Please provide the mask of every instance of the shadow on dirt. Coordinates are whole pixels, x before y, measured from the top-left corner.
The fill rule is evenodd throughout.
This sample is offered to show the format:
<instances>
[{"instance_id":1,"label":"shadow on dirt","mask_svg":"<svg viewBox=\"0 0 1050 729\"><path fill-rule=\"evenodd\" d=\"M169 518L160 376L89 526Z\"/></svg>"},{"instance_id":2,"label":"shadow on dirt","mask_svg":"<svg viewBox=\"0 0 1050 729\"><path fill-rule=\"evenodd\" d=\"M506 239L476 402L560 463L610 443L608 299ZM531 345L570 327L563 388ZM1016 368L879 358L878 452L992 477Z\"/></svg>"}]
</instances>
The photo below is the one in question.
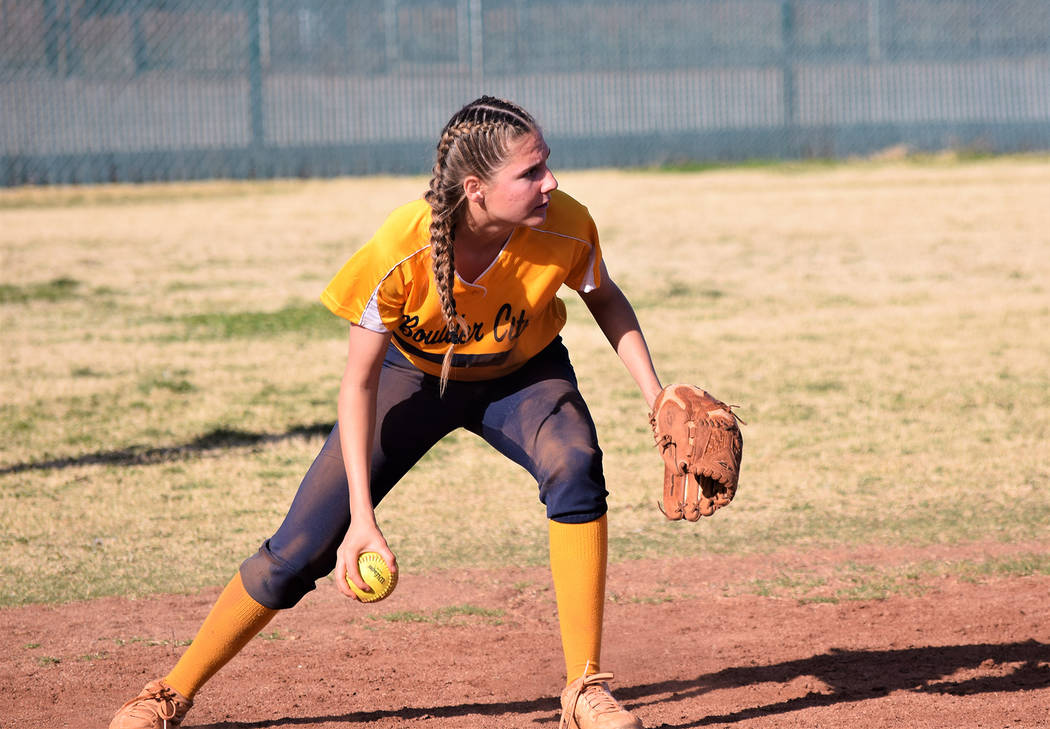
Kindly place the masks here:
<instances>
[{"instance_id":1,"label":"shadow on dirt","mask_svg":"<svg viewBox=\"0 0 1050 729\"><path fill-rule=\"evenodd\" d=\"M740 688L762 683L787 684L798 678L811 677L826 684L827 689L780 702L747 708L729 714L706 716L687 723L661 725L674 729L726 724L806 709L883 697L895 691L964 695L1050 688L1050 645L1032 641L1017 643L925 647L896 650L834 651L809 658L764 666L730 668L688 680L680 680L618 688L616 695L629 708L694 699L713 690ZM385 719L406 720L474 715L489 716L550 712L550 719L532 720L539 724L557 724L559 707L556 698L540 698L534 700L485 704L477 703L427 707L408 707L394 711L357 712L341 715L289 718L252 722L225 722L202 726L197 729L263 729L340 722L362 725ZM951 678L960 671L980 671L984 676Z\"/></svg>"},{"instance_id":2,"label":"shadow on dirt","mask_svg":"<svg viewBox=\"0 0 1050 729\"><path fill-rule=\"evenodd\" d=\"M216 429L182 445L156 448L130 448L108 451L99 451L78 456L35 462L16 464L0 467L0 475L32 471L54 470L89 465L116 465L120 466L149 465L185 460L201 456L209 452L274 443L302 437L327 436L334 424L328 422L294 427L285 432L276 434L259 433L223 428Z\"/></svg>"},{"instance_id":3,"label":"shadow on dirt","mask_svg":"<svg viewBox=\"0 0 1050 729\"><path fill-rule=\"evenodd\" d=\"M704 717L692 722L664 726L678 729L728 723L787 713L798 710L883 697L895 691L960 695L1040 689L1050 686L1050 646L1033 640L1020 643L923 647L897 650L833 651L806 659L770 665L728 669L699 677L694 681L676 681L624 689L618 693L626 704L636 706L692 698L713 690L738 688L763 683L787 683L799 678L811 677L826 684L826 689L776 703L747 708L730 714ZM958 671L975 671L985 674L979 677L952 678Z\"/></svg>"}]
</instances>

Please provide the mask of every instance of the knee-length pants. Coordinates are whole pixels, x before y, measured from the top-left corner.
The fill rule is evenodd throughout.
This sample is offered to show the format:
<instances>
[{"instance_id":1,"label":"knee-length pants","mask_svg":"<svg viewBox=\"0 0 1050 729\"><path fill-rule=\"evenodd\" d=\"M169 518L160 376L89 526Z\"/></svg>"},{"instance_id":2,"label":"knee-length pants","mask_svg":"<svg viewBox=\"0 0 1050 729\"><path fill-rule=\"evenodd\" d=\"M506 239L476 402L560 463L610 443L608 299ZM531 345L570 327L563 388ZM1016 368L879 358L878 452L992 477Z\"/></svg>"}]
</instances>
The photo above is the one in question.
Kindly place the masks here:
<instances>
[{"instance_id":1,"label":"knee-length pants","mask_svg":"<svg viewBox=\"0 0 1050 729\"><path fill-rule=\"evenodd\" d=\"M432 446L453 430L465 427L533 475L549 519L565 523L585 523L605 514L607 493L594 423L579 389L567 352L559 337L522 367L507 376L478 382L449 381L443 397L438 394L438 378L420 372L391 344L384 361L379 382L376 425L371 464L371 496L376 505ZM336 553L350 524L348 484L336 425L301 483L282 525L239 569L247 592L262 605L275 610L292 607L335 567Z\"/></svg>"}]
</instances>

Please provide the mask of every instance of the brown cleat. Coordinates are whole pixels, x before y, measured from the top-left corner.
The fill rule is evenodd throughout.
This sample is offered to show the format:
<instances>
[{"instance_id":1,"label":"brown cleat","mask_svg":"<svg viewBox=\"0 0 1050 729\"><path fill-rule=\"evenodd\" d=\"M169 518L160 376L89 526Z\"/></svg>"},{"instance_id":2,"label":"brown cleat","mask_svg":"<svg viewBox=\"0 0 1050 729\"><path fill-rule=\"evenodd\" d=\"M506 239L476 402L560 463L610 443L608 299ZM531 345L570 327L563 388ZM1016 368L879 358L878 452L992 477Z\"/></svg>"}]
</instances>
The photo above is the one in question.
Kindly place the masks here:
<instances>
[{"instance_id":1,"label":"brown cleat","mask_svg":"<svg viewBox=\"0 0 1050 729\"><path fill-rule=\"evenodd\" d=\"M155 680L147 684L139 695L122 706L111 722L109 729L174 729L180 726L182 719L193 704L192 700L187 698L170 687L162 680Z\"/></svg>"},{"instance_id":2,"label":"brown cleat","mask_svg":"<svg viewBox=\"0 0 1050 729\"><path fill-rule=\"evenodd\" d=\"M613 673L599 673L583 677L569 684L561 696L562 715L560 729L643 729L642 722L621 706L611 694L605 681L612 680Z\"/></svg>"}]
</instances>

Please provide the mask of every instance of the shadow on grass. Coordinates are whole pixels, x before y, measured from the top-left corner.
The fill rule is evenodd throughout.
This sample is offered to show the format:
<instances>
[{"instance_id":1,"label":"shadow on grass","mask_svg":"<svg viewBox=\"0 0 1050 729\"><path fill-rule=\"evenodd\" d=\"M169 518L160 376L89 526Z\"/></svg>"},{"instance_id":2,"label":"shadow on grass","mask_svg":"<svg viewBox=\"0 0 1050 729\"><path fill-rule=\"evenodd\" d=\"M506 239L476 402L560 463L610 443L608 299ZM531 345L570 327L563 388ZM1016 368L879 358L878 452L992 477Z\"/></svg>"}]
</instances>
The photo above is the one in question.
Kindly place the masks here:
<instances>
[{"instance_id":1,"label":"shadow on grass","mask_svg":"<svg viewBox=\"0 0 1050 729\"><path fill-rule=\"evenodd\" d=\"M275 434L250 432L233 429L219 428L203 435L185 444L167 447L147 448L134 447L109 451L99 451L82 455L37 462L23 463L0 467L0 475L32 471L54 470L89 465L116 465L123 466L159 464L191 459L209 452L275 443L295 438L322 436L327 436L334 425L329 422L294 427L283 433Z\"/></svg>"},{"instance_id":2,"label":"shadow on grass","mask_svg":"<svg viewBox=\"0 0 1050 729\"><path fill-rule=\"evenodd\" d=\"M689 679L622 687L615 694L628 709L634 710L647 705L690 701L715 690L743 688L763 683L787 684L800 677L813 677L826 683L827 690L768 704L745 707L728 714L700 716L685 723L661 725L675 729L721 725L786 714L802 710L881 698L897 691L925 694L956 695L1027 691L1050 688L1050 645L1032 641L1011 643L924 647L893 650L837 650L803 659L762 666L730 668ZM272 727L303 726L341 722L360 726L385 719L453 718L472 715L493 716L550 713L549 718L533 719L531 723L556 725L560 709L556 697L547 697L520 701L409 707L394 710L359 712L308 717L295 717L249 722L225 722L202 725L197 729L267 729ZM960 671L974 671L982 675L953 678Z\"/></svg>"}]
</instances>

